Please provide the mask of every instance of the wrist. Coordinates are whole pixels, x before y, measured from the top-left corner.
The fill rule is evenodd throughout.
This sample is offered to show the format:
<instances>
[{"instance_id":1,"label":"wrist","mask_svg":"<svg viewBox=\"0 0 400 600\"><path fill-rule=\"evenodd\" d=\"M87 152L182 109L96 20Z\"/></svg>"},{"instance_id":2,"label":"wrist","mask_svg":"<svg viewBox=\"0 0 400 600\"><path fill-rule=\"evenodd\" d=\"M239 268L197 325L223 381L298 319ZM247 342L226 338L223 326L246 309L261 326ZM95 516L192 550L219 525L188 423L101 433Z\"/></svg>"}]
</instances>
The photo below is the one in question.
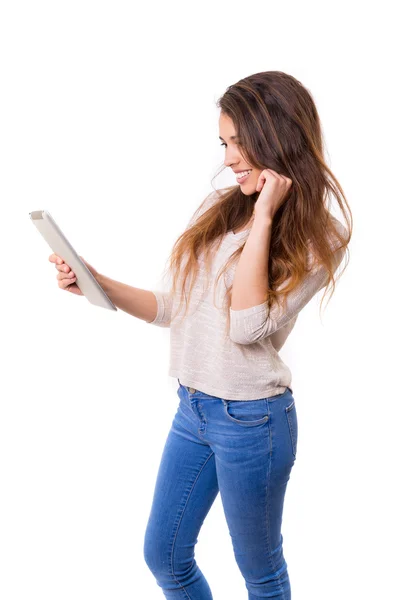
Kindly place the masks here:
<instances>
[{"instance_id":1,"label":"wrist","mask_svg":"<svg viewBox=\"0 0 400 600\"><path fill-rule=\"evenodd\" d=\"M273 221L273 215L269 213L259 214L255 213L254 220L254 222L260 223L266 226L271 226Z\"/></svg>"},{"instance_id":2,"label":"wrist","mask_svg":"<svg viewBox=\"0 0 400 600\"><path fill-rule=\"evenodd\" d=\"M105 282L105 278L102 274L98 273L97 273L94 275L96 280L102 288L103 287L104 287Z\"/></svg>"}]
</instances>

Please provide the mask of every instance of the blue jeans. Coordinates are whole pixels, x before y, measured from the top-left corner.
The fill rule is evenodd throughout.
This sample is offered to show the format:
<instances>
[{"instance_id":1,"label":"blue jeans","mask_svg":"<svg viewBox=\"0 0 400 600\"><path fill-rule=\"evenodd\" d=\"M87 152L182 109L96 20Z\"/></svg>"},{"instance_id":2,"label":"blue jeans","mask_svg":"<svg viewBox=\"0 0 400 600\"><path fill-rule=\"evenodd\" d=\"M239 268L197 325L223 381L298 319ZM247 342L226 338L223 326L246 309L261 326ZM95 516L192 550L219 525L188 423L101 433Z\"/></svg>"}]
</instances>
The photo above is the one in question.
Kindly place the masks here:
<instances>
[{"instance_id":1,"label":"blue jeans","mask_svg":"<svg viewBox=\"0 0 400 600\"><path fill-rule=\"evenodd\" d=\"M261 399L241 401L219 398L180 384L178 379L179 405L167 437L160 464L144 541L144 559L167 599L213 600L211 590L194 557L194 549L201 526L219 491L232 542L235 559L244 579L249 599L268 598L291 600L290 582L282 547L281 525L285 493L291 470L296 458L297 436L297 416L294 398L289 387L281 394Z\"/></svg>"}]
</instances>

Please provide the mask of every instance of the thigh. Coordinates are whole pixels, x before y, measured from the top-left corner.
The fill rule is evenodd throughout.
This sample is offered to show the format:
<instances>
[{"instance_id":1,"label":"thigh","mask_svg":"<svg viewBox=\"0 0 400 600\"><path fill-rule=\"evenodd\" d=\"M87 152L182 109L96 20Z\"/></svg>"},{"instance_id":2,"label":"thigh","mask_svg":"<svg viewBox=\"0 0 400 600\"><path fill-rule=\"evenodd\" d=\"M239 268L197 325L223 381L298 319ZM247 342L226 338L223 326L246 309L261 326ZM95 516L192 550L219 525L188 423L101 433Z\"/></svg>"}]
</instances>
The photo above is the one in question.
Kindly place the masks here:
<instances>
[{"instance_id":1,"label":"thigh","mask_svg":"<svg viewBox=\"0 0 400 600\"><path fill-rule=\"evenodd\" d=\"M266 569L273 573L285 570L286 564L283 557L282 546L281 525L285 492L295 458L293 442L297 439L297 423L295 419L294 402L291 391L289 388L282 394L261 400L245 402L225 401L224 443L215 448L217 474L222 503L232 540L235 556L243 575L256 578L265 575Z\"/></svg>"},{"instance_id":2,"label":"thigh","mask_svg":"<svg viewBox=\"0 0 400 600\"><path fill-rule=\"evenodd\" d=\"M190 568L194 555L194 549L200 528L218 493L218 486L216 474L214 453L209 446L200 441L187 425L181 409L179 407L166 440L158 471L153 499L145 535L145 550L146 562L157 571L164 570L169 573Z\"/></svg>"}]
</instances>

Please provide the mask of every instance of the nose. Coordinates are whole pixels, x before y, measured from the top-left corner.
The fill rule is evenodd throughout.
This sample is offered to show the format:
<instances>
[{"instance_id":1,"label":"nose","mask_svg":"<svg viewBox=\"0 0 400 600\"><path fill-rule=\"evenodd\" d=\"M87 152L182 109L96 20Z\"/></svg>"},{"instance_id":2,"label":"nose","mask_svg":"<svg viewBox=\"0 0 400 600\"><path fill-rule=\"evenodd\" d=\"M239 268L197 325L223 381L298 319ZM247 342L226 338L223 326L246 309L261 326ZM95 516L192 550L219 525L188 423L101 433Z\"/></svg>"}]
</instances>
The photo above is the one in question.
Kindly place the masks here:
<instances>
[{"instance_id":1,"label":"nose","mask_svg":"<svg viewBox=\"0 0 400 600\"><path fill-rule=\"evenodd\" d=\"M236 150L227 148L225 154L224 164L228 167L232 167L234 164L238 164L240 162L241 158L239 152Z\"/></svg>"},{"instance_id":2,"label":"nose","mask_svg":"<svg viewBox=\"0 0 400 600\"><path fill-rule=\"evenodd\" d=\"M238 164L238 163L237 159L235 162L234 160L225 158L224 163L226 167L233 167Z\"/></svg>"}]
</instances>

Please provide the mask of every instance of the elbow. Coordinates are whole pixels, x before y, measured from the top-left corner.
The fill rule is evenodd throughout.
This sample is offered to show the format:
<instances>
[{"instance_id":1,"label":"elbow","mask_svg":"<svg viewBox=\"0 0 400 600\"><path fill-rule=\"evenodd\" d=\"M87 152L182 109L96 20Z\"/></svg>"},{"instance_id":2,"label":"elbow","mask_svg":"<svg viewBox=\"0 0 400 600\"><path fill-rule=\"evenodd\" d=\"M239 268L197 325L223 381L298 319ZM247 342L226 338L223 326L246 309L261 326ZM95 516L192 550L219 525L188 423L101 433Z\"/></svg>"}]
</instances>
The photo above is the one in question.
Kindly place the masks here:
<instances>
[{"instance_id":1,"label":"elbow","mask_svg":"<svg viewBox=\"0 0 400 600\"><path fill-rule=\"evenodd\" d=\"M272 322L269 318L269 312L266 301L258 305L243 309L237 310L230 309L230 318L229 337L233 342L244 345L248 345L259 341L271 333Z\"/></svg>"},{"instance_id":2,"label":"elbow","mask_svg":"<svg viewBox=\"0 0 400 600\"><path fill-rule=\"evenodd\" d=\"M171 321L172 301L169 294L164 293L159 291L152 291L152 293L155 297L156 301L156 313L153 319L149 321L146 320L147 324L152 324L161 327L167 328L171 326Z\"/></svg>"},{"instance_id":3,"label":"elbow","mask_svg":"<svg viewBox=\"0 0 400 600\"><path fill-rule=\"evenodd\" d=\"M229 336L231 341L237 344L245 345L251 343L245 337L239 334L239 336L236 332L234 333L230 332L230 334Z\"/></svg>"},{"instance_id":4,"label":"elbow","mask_svg":"<svg viewBox=\"0 0 400 600\"><path fill-rule=\"evenodd\" d=\"M156 321L156 319L152 320L154 321L147 321L147 324L151 324L160 327L165 328L169 328L170 326L170 322Z\"/></svg>"}]
</instances>

